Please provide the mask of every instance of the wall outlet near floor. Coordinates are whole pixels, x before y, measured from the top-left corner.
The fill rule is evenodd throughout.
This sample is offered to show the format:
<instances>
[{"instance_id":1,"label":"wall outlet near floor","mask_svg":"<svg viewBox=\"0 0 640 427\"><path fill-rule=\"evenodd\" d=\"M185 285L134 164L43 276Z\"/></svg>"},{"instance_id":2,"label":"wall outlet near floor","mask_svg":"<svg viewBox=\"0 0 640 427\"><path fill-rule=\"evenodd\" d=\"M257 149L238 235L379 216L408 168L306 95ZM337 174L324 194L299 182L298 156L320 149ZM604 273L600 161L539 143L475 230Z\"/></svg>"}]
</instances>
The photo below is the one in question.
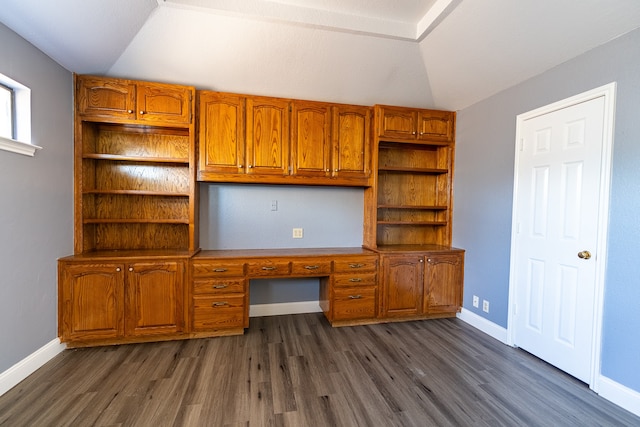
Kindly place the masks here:
<instances>
[{"instance_id":1,"label":"wall outlet near floor","mask_svg":"<svg viewBox=\"0 0 640 427\"><path fill-rule=\"evenodd\" d=\"M293 228L292 237L295 238L299 239L303 238L303 228Z\"/></svg>"},{"instance_id":2,"label":"wall outlet near floor","mask_svg":"<svg viewBox=\"0 0 640 427\"><path fill-rule=\"evenodd\" d=\"M473 307L478 308L479 306L479 297L475 295L473 295L473 299L472 301Z\"/></svg>"},{"instance_id":3,"label":"wall outlet near floor","mask_svg":"<svg viewBox=\"0 0 640 427\"><path fill-rule=\"evenodd\" d=\"M482 310L487 313L489 313L489 301L485 300L483 300Z\"/></svg>"}]
</instances>

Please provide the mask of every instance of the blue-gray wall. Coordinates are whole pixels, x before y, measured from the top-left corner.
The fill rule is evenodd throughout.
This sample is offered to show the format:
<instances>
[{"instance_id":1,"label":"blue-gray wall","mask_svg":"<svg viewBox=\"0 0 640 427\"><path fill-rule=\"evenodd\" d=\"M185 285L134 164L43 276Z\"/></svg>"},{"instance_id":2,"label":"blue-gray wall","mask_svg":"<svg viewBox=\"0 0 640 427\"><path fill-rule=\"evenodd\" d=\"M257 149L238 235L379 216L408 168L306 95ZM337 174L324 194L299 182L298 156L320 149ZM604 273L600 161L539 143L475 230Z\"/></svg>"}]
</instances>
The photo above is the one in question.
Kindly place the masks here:
<instances>
[{"instance_id":1,"label":"blue-gray wall","mask_svg":"<svg viewBox=\"0 0 640 427\"><path fill-rule=\"evenodd\" d=\"M0 150L0 290L0 372L3 372L57 337L57 273L56 258L73 253L73 130L72 75L4 25L0 24L0 73L1 73L31 88L32 130L33 143L43 147L33 158Z\"/></svg>"},{"instance_id":2,"label":"blue-gray wall","mask_svg":"<svg viewBox=\"0 0 640 427\"><path fill-rule=\"evenodd\" d=\"M200 188L200 246L204 249L253 249L276 248L361 247L363 230L363 188L343 188L299 186L207 184L201 183ZM294 280L251 280L250 304L282 303L318 300L318 279ZM292 239L292 228L304 228L303 239ZM277 211L271 211L272 200L277 202Z\"/></svg>"},{"instance_id":3,"label":"blue-gray wall","mask_svg":"<svg viewBox=\"0 0 640 427\"><path fill-rule=\"evenodd\" d=\"M507 327L508 288L510 260L510 243L516 115L615 81L617 86L612 184L603 330L602 374L636 391L640 391L640 311L637 304L640 300L640 263L635 255L640 252L640 110L640 30L636 30L518 85L459 112L457 122L454 227L454 245L467 249L466 259L464 307L503 327ZM471 306L472 294L490 300L491 313L487 314Z\"/></svg>"}]
</instances>

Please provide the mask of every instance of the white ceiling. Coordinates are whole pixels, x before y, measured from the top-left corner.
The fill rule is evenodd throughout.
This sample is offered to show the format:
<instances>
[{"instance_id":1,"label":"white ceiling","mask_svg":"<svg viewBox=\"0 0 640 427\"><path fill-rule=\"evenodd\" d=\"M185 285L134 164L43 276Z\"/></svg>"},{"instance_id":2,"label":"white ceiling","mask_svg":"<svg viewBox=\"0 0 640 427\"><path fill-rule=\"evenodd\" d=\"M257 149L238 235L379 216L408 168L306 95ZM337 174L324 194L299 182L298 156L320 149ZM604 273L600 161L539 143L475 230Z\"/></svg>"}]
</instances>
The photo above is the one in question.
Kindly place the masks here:
<instances>
[{"instance_id":1,"label":"white ceiling","mask_svg":"<svg viewBox=\"0 0 640 427\"><path fill-rule=\"evenodd\" d=\"M122 73L122 66L131 63L130 57L149 49L151 39L164 37L171 28L159 29L159 23L169 24L173 15L208 20L214 25L220 25L220 19L243 20L327 31L353 36L354 44L362 43L362 37L381 46L379 62L381 71L390 81L396 76L414 75L427 88L420 90L432 98L424 102L439 108L460 109L529 78L640 26L640 1L636 0L63 0L52 1L32 0L1 0L0 21L12 29L69 70L80 73L107 74L113 70ZM414 61L402 61L393 51L413 52L412 44L423 65L416 68ZM183 68L173 71L188 79L190 69L201 65L196 62L190 64L182 55ZM190 40L189 52L206 51L207 40ZM318 55L334 60L339 54L319 51ZM404 62L415 69L398 72ZM165 47L159 44L156 49L166 56ZM276 51L283 52L284 35ZM398 43L407 44L407 49L398 49ZM143 50L140 38L147 40ZM335 43L326 49L335 50Z\"/></svg>"}]
</instances>

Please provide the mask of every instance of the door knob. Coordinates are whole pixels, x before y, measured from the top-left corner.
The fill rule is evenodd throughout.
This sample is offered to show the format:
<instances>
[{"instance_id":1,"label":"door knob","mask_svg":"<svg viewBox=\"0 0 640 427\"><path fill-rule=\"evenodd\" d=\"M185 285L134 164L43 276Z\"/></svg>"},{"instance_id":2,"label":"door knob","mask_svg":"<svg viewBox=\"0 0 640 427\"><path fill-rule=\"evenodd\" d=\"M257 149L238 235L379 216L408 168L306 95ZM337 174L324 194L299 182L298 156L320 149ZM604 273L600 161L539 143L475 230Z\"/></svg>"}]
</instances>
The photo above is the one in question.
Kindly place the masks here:
<instances>
[{"instance_id":1,"label":"door knob","mask_svg":"<svg viewBox=\"0 0 640 427\"><path fill-rule=\"evenodd\" d=\"M585 250L578 253L578 257L582 259L589 259L591 258L591 254L589 251Z\"/></svg>"}]
</instances>

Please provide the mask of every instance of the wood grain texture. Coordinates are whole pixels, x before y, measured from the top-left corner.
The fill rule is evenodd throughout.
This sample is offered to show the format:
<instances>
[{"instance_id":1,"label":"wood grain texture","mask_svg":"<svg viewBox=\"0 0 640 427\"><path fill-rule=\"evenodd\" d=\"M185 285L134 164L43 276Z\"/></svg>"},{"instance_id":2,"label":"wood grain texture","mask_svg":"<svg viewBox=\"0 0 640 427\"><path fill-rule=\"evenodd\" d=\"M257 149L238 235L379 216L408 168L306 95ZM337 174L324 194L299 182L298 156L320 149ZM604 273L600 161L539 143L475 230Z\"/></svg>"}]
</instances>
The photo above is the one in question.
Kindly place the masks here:
<instances>
[{"instance_id":1,"label":"wood grain texture","mask_svg":"<svg viewBox=\"0 0 640 427\"><path fill-rule=\"evenodd\" d=\"M245 336L116 346L65 351L0 398L0 425L149 426L481 426L638 426L640 419L591 392L586 386L527 353L504 345L456 319L446 319L332 329L320 313L251 319L251 326Z\"/></svg>"}]
</instances>

